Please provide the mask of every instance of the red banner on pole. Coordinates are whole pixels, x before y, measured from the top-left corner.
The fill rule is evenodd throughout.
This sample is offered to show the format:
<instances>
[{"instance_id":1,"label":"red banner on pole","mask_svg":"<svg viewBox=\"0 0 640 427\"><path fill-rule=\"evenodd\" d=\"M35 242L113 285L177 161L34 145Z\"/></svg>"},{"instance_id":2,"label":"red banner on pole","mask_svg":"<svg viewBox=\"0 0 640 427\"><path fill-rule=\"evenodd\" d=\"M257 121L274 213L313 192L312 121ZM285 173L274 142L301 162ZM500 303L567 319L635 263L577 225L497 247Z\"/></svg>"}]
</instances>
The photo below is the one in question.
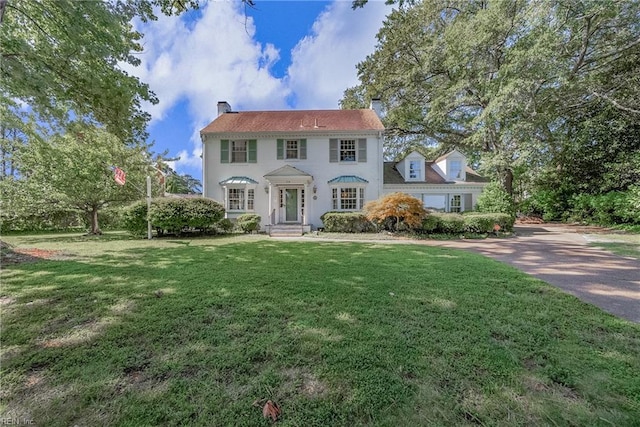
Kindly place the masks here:
<instances>
[{"instance_id":1,"label":"red banner on pole","mask_svg":"<svg viewBox=\"0 0 640 427\"><path fill-rule=\"evenodd\" d=\"M126 179L126 173L121 169L115 166L114 171L114 179L117 184L121 185L125 185Z\"/></svg>"}]
</instances>

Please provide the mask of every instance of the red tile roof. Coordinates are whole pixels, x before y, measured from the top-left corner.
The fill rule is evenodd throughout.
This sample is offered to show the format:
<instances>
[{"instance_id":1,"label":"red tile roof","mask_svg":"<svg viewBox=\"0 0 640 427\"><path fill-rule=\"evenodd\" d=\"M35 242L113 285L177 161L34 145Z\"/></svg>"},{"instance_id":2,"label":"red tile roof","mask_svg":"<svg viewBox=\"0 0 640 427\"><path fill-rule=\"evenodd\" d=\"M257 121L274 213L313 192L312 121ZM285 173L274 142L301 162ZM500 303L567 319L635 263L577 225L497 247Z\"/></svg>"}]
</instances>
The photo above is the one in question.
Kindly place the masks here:
<instances>
[{"instance_id":1,"label":"red tile roof","mask_svg":"<svg viewBox=\"0 0 640 427\"><path fill-rule=\"evenodd\" d=\"M355 131L368 130L383 131L384 127L374 110L367 109L358 110L302 110L280 111L260 111L232 112L222 114L201 130L201 133L231 133L254 132L283 132L314 131L318 132L327 131Z\"/></svg>"}]
</instances>

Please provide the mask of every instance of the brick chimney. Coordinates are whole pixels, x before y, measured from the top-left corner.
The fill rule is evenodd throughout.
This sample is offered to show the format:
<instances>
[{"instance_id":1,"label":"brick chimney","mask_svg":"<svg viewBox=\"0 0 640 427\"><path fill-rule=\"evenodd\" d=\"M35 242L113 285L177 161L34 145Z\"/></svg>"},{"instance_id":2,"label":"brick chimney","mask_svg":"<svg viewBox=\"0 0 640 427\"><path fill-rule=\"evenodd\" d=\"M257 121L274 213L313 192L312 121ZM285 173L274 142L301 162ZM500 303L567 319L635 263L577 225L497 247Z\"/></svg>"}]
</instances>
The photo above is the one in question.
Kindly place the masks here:
<instances>
[{"instance_id":1,"label":"brick chimney","mask_svg":"<svg viewBox=\"0 0 640 427\"><path fill-rule=\"evenodd\" d=\"M232 110L230 104L226 101L220 101L217 103L218 115L218 116L222 115L222 114L231 112Z\"/></svg>"}]
</instances>

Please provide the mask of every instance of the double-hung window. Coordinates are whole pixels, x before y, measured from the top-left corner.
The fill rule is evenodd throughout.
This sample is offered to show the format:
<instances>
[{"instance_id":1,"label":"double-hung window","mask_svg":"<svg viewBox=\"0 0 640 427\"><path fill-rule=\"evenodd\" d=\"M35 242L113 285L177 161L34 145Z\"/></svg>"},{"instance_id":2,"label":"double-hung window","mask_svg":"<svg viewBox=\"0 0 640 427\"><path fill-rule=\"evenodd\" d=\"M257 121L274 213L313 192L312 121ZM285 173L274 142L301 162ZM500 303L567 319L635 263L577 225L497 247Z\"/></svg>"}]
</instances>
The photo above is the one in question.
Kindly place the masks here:
<instances>
[{"instance_id":1,"label":"double-hung window","mask_svg":"<svg viewBox=\"0 0 640 427\"><path fill-rule=\"evenodd\" d=\"M246 176L234 176L220 182L220 184L223 188L224 196L224 203L226 211L231 212L236 212L253 211L255 208L254 199L255 201L255 188L258 182Z\"/></svg>"},{"instance_id":2,"label":"double-hung window","mask_svg":"<svg viewBox=\"0 0 640 427\"><path fill-rule=\"evenodd\" d=\"M364 205L364 187L334 187L332 190L332 210L361 210Z\"/></svg>"},{"instance_id":3,"label":"double-hung window","mask_svg":"<svg viewBox=\"0 0 640 427\"><path fill-rule=\"evenodd\" d=\"M353 139L347 139L345 140L340 140L340 162L356 162L356 141Z\"/></svg>"},{"instance_id":4,"label":"double-hung window","mask_svg":"<svg viewBox=\"0 0 640 427\"><path fill-rule=\"evenodd\" d=\"M227 199L227 209L230 211L250 211L254 210L254 206L255 190L251 188L228 188Z\"/></svg>"},{"instance_id":5,"label":"double-hung window","mask_svg":"<svg viewBox=\"0 0 640 427\"><path fill-rule=\"evenodd\" d=\"M455 180L463 178L462 177L462 162L459 160L452 160L449 164L449 179Z\"/></svg>"},{"instance_id":6,"label":"double-hung window","mask_svg":"<svg viewBox=\"0 0 640 427\"><path fill-rule=\"evenodd\" d=\"M231 163L247 163L247 141L231 141Z\"/></svg>"},{"instance_id":7,"label":"double-hung window","mask_svg":"<svg viewBox=\"0 0 640 427\"><path fill-rule=\"evenodd\" d=\"M345 163L349 164L357 162L367 162L367 138L361 138L357 139L351 138L345 139L330 139L329 152L329 160L333 163Z\"/></svg>"},{"instance_id":8,"label":"double-hung window","mask_svg":"<svg viewBox=\"0 0 640 427\"><path fill-rule=\"evenodd\" d=\"M299 141L297 140L287 140L286 143L286 159L297 159L299 158L298 149Z\"/></svg>"},{"instance_id":9,"label":"double-hung window","mask_svg":"<svg viewBox=\"0 0 640 427\"><path fill-rule=\"evenodd\" d=\"M221 163L257 163L257 140L221 140L220 149L220 159Z\"/></svg>"},{"instance_id":10,"label":"double-hung window","mask_svg":"<svg viewBox=\"0 0 640 427\"><path fill-rule=\"evenodd\" d=\"M419 179L421 176L421 172L420 167L421 161L415 160L411 160L409 163L409 178L412 179Z\"/></svg>"},{"instance_id":11,"label":"double-hung window","mask_svg":"<svg viewBox=\"0 0 640 427\"><path fill-rule=\"evenodd\" d=\"M307 139L277 139L277 160L291 160L306 159L307 155Z\"/></svg>"}]
</instances>

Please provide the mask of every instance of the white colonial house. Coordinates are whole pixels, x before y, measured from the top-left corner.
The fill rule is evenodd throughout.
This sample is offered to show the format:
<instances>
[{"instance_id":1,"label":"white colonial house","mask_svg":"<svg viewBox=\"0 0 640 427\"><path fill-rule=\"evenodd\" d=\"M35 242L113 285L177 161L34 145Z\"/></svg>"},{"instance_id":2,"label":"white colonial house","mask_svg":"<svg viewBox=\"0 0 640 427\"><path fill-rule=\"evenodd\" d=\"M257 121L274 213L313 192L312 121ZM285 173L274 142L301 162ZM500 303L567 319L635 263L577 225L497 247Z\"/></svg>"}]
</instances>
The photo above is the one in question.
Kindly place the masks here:
<instances>
[{"instance_id":1,"label":"white colonial house","mask_svg":"<svg viewBox=\"0 0 640 427\"><path fill-rule=\"evenodd\" d=\"M365 203L378 198L385 193L399 191L407 192L422 199L427 207L439 210L456 211L471 209L484 184L480 177L467 167L464 156L455 151L434 162L428 162L417 152L412 153L400 162L385 163L383 157L383 139L384 127L378 116L378 103L374 101L370 109L348 110L233 111L227 102L218 102L218 117L200 131L203 144L203 196L223 202L228 218L233 219L244 213L254 213L261 216L263 229L270 231L278 225L297 225L302 232L322 226L321 215L328 211L360 211Z\"/></svg>"}]
</instances>

